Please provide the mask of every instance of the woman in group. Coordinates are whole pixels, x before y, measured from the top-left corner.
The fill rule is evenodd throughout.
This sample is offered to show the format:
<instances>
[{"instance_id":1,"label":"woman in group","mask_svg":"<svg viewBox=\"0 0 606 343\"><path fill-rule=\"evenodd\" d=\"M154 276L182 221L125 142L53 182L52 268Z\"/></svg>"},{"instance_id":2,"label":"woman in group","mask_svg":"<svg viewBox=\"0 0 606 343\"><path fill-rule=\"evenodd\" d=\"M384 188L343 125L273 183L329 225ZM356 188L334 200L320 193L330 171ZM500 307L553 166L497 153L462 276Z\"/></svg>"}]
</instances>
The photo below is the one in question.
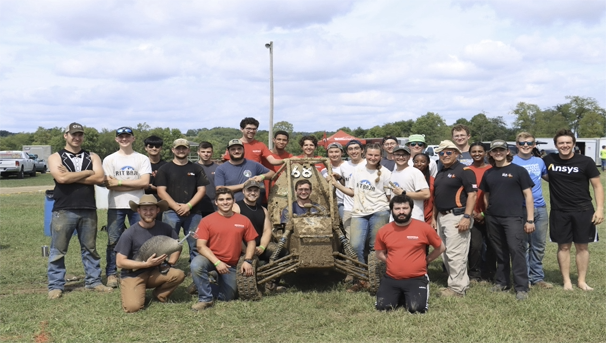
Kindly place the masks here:
<instances>
[{"instance_id":1,"label":"woman in group","mask_svg":"<svg viewBox=\"0 0 606 343\"><path fill-rule=\"evenodd\" d=\"M423 204L424 206L424 217L427 224L431 225L432 221L433 212L434 186L434 177L430 173L429 167L430 161L430 157L424 153L420 153L414 156L413 162L414 167L420 170L423 174L429 186L429 190L430 194L429 198L424 200Z\"/></svg>"},{"instance_id":2,"label":"woman in group","mask_svg":"<svg viewBox=\"0 0 606 343\"><path fill-rule=\"evenodd\" d=\"M479 282L483 280L492 282L495 273L496 259L493 249L488 241L485 222L484 213L486 209L483 197L484 192L479 189L475 206L472 214L474 221L471 230L471 238L468 256L468 275L471 282ZM469 151L473 161L469 168L473 171L476 176L477 185L481 184L482 179L485 172L493 166L486 163L486 151L482 142L475 142L470 145ZM482 252L484 245L486 248L484 258Z\"/></svg>"},{"instance_id":3,"label":"woman in group","mask_svg":"<svg viewBox=\"0 0 606 343\"><path fill-rule=\"evenodd\" d=\"M359 261L366 264L364 249L367 241L369 245L370 253L374 254L374 246L376 234L380 228L390 221L389 202L391 194L389 182L391 177L391 172L381 166L382 150L380 144L368 144L365 149L366 163L359 166L355 169L346 185L341 185L334 177L330 178L331 183L346 195L353 197L354 204L351 216L350 241ZM367 283L359 280L349 291L357 291L367 287Z\"/></svg>"},{"instance_id":4,"label":"woman in group","mask_svg":"<svg viewBox=\"0 0 606 343\"><path fill-rule=\"evenodd\" d=\"M513 158L510 153L506 140L496 140L491 143L489 154L489 162L494 166L485 172L480 187L484 194L486 205L485 217L489 239L495 252L497 260L497 267L493 292L506 291L511 287L511 278L509 274L513 274L513 282L517 300L526 300L528 296L529 282L526 258L526 246L527 234L534 232L534 202L532 192L533 182L525 168L511 163ZM524 201L526 205L527 212L524 211Z\"/></svg>"},{"instance_id":5,"label":"woman in group","mask_svg":"<svg viewBox=\"0 0 606 343\"><path fill-rule=\"evenodd\" d=\"M339 143L335 142L328 145L327 150L327 156L330 161L332 172L332 176L338 179L342 177L341 169L340 168L343 163L342 155L343 153L343 146ZM343 192L336 188L335 196L337 200L338 210L340 218L343 219L344 197ZM327 168L322 170L322 175L328 179L328 172Z\"/></svg>"},{"instance_id":6,"label":"woman in group","mask_svg":"<svg viewBox=\"0 0 606 343\"><path fill-rule=\"evenodd\" d=\"M323 158L320 156L316 155L316 149L318 141L316 137L309 135L303 137L299 140L299 144L302 150L302 154L295 157L296 158ZM315 166L318 170L318 171L322 171L325 167L323 163L316 163Z\"/></svg>"}]
</instances>

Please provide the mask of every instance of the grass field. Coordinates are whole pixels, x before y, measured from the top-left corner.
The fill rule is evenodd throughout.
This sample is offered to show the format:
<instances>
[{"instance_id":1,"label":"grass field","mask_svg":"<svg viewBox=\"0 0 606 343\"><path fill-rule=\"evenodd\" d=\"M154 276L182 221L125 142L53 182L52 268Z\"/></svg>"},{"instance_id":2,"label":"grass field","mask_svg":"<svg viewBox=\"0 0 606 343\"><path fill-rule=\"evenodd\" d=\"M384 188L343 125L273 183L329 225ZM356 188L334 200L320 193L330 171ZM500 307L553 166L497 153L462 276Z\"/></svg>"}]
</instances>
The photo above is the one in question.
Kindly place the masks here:
<instances>
[{"instance_id":1,"label":"grass field","mask_svg":"<svg viewBox=\"0 0 606 343\"><path fill-rule=\"evenodd\" d=\"M489 292L490 285L473 286L463 299L439 298L437 290L447 284L438 260L430 265L431 291L429 312L424 315L411 315L403 311L380 313L374 310L374 298L365 293L347 294L338 274L302 274L286 279L291 286L286 293L268 296L257 302L236 301L219 304L199 314L189 310L195 299L184 291L191 280L189 276L173 295L171 304L153 303L142 312L126 315L121 309L119 293L99 294L83 291L80 287L65 293L62 299L47 301L46 280L46 258L41 256L40 246L50 244L50 238L43 235L43 214L44 194L0 195L0 341L16 342L311 342L606 342L606 245L604 241L590 245L591 257L588 283L596 289L592 292L563 291L556 259L556 244L549 243L544 261L547 281L557 284L553 290L531 289L529 299L523 303L515 301L513 293L494 294ZM73 239L66 260L68 273L83 276L77 239ZM97 244L104 268L107 234L99 231ZM189 273L186 253L177 266ZM105 225L106 213L99 210L99 227ZM603 223L599 229L601 236L606 237L605 227ZM576 282L576 268L572 267L572 278Z\"/></svg>"},{"instance_id":2,"label":"grass field","mask_svg":"<svg viewBox=\"0 0 606 343\"><path fill-rule=\"evenodd\" d=\"M12 177L5 179L0 179L0 188L7 187L15 187L36 186L40 186L53 185L54 183L52 175L48 172L44 174L38 173L36 177L27 176L23 179L17 179Z\"/></svg>"}]
</instances>

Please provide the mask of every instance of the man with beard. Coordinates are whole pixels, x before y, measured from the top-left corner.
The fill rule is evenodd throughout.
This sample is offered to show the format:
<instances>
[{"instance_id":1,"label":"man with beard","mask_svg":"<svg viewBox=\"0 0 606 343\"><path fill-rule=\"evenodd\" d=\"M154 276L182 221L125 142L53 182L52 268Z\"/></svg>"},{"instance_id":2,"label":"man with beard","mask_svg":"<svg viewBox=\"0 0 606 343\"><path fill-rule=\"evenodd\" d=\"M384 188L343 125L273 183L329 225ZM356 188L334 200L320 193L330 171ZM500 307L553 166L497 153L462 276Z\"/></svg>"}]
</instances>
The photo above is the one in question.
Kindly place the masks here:
<instances>
[{"instance_id":1,"label":"man with beard","mask_svg":"<svg viewBox=\"0 0 606 343\"><path fill-rule=\"evenodd\" d=\"M120 281L120 287L123 310L128 313L136 312L142 309L145 303L145 288L156 288L153 292L153 299L163 303L167 302L170 295L185 278L184 272L171 267L179 260L181 250L176 251L169 256L165 254L158 256L154 254L145 261L136 261L135 257L144 243L152 237L162 235L178 239L178 235L168 224L156 221L157 214L168 209L167 201L162 200L158 202L153 195L143 195L138 204L133 201L129 202L131 209L139 214L140 218L139 222L134 224L122 235L115 248L117 266L122 269Z\"/></svg>"},{"instance_id":2,"label":"man with beard","mask_svg":"<svg viewBox=\"0 0 606 343\"><path fill-rule=\"evenodd\" d=\"M230 158L227 162L220 165L215 172L215 184L217 190L224 187L230 189L234 194L235 201L241 201L244 197L242 191L244 183L249 179L253 179L258 182L262 182L266 179L270 179L275 173L271 171L259 163L249 160L244 158L244 145L240 139L233 139L229 141L227 148Z\"/></svg>"},{"instance_id":3,"label":"man with beard","mask_svg":"<svg viewBox=\"0 0 606 343\"><path fill-rule=\"evenodd\" d=\"M190 151L189 142L185 139L181 138L174 141L172 150L174 157L172 161L168 163L159 170L156 176L156 181L159 197L168 202L169 208L163 215L163 221L171 226L178 235L181 227L185 236L191 231L195 231L202 217L201 201L204 196L208 182L204 171L200 165L190 162L188 158ZM187 238L189 247L190 261L195 257L196 251L195 240L192 236Z\"/></svg>"},{"instance_id":4,"label":"man with beard","mask_svg":"<svg viewBox=\"0 0 606 343\"><path fill-rule=\"evenodd\" d=\"M405 195L397 195L390 200L390 208L394 221L382 227L377 234L375 244L375 252L378 259L386 263L386 274L382 277L377 294L376 306L377 310L391 310L403 306L411 313L425 313L428 307L429 291L429 280L427 274L427 265L446 250L440 238L432 227L424 222L412 218L412 211L414 207L414 200ZM426 248L429 244L435 249L427 256Z\"/></svg>"}]
</instances>

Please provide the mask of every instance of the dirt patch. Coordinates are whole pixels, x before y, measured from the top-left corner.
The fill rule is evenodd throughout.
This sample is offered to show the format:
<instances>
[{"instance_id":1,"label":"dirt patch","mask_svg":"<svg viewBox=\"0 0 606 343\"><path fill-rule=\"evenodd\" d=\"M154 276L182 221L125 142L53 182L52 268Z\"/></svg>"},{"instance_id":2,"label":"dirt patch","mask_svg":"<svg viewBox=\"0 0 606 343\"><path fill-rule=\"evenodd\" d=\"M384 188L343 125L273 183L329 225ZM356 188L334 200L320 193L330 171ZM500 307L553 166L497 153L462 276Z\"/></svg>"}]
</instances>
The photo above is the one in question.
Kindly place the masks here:
<instances>
[{"instance_id":1,"label":"dirt patch","mask_svg":"<svg viewBox=\"0 0 606 343\"><path fill-rule=\"evenodd\" d=\"M36 186L14 187L6 187L0 188L0 195L10 194L29 193L35 193L39 192L43 193L47 190L51 190L54 189L54 185L44 185L42 186Z\"/></svg>"}]
</instances>

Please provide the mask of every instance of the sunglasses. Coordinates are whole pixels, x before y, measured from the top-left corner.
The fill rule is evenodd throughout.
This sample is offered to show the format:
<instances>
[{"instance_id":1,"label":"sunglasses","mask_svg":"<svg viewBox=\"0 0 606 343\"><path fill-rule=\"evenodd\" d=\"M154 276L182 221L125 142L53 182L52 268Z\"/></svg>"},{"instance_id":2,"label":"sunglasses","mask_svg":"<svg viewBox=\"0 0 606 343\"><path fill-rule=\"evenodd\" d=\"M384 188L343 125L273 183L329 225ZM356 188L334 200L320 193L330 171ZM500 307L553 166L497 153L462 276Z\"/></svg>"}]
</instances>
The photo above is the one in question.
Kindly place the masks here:
<instances>
[{"instance_id":1,"label":"sunglasses","mask_svg":"<svg viewBox=\"0 0 606 343\"><path fill-rule=\"evenodd\" d=\"M450 156L454 153L451 151L442 151L438 153L440 157L441 156L445 156L444 155Z\"/></svg>"},{"instance_id":2,"label":"sunglasses","mask_svg":"<svg viewBox=\"0 0 606 343\"><path fill-rule=\"evenodd\" d=\"M532 146L536 143L534 142L523 141L519 141L517 142L519 146Z\"/></svg>"},{"instance_id":3,"label":"sunglasses","mask_svg":"<svg viewBox=\"0 0 606 343\"><path fill-rule=\"evenodd\" d=\"M412 147L419 146L424 146L424 143L418 142L413 142L411 143L408 144Z\"/></svg>"},{"instance_id":4,"label":"sunglasses","mask_svg":"<svg viewBox=\"0 0 606 343\"><path fill-rule=\"evenodd\" d=\"M133 132L132 129L128 128L119 128L116 132L117 135L124 134L131 134L132 136Z\"/></svg>"},{"instance_id":5,"label":"sunglasses","mask_svg":"<svg viewBox=\"0 0 606 343\"><path fill-rule=\"evenodd\" d=\"M162 148L162 145L156 145L148 144L147 147L150 148L154 148L158 149Z\"/></svg>"}]
</instances>

